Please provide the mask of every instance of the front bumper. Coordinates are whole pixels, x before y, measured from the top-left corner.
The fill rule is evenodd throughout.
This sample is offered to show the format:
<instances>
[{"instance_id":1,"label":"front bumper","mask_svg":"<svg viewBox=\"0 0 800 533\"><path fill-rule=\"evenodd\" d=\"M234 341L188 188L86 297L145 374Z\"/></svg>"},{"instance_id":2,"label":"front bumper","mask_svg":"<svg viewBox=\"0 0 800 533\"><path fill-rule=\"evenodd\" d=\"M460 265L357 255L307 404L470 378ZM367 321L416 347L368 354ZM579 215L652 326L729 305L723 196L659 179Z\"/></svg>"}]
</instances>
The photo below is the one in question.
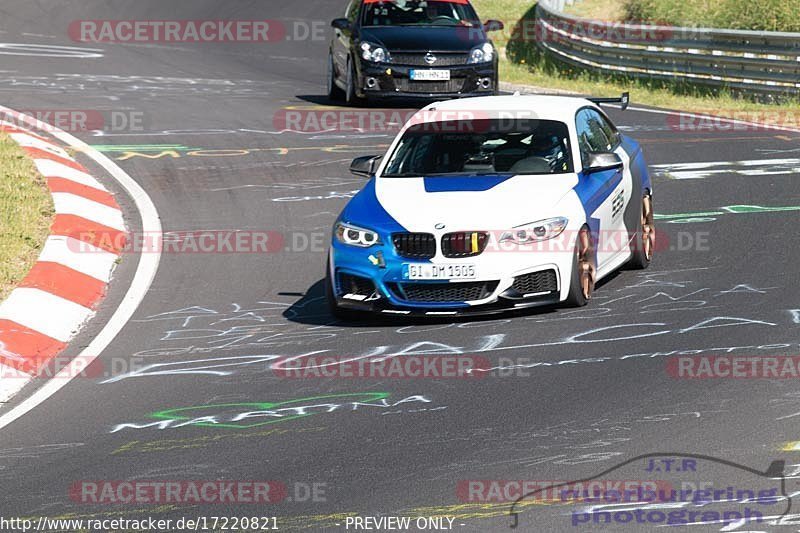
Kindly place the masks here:
<instances>
[{"instance_id":1,"label":"front bumper","mask_svg":"<svg viewBox=\"0 0 800 533\"><path fill-rule=\"evenodd\" d=\"M336 241L332 244L329 264L330 278L334 284L334 296L338 305L342 308L389 315L422 316L435 317L501 313L513 310L556 304L566 299L573 261L573 252L547 251L505 253L498 250L486 250L480 255L468 258L450 259L439 255L429 260L414 260L397 256L391 244L379 245L366 249L347 246ZM459 281L412 281L404 277L403 264L430 263L437 265L462 264L475 264L478 276L474 279ZM522 280L547 281L528 290ZM448 300L450 294L466 295L471 294L476 298ZM431 292L435 294L436 302L430 299Z\"/></svg>"},{"instance_id":2,"label":"front bumper","mask_svg":"<svg viewBox=\"0 0 800 533\"><path fill-rule=\"evenodd\" d=\"M458 65L443 67L441 69L450 71L451 80L447 81L411 81L410 70L427 70L429 67L409 66L388 64L378 65L362 61L357 78L357 91L359 96L365 98L421 98L432 99L490 95L496 93L498 81L496 63L468 65Z\"/></svg>"}]
</instances>

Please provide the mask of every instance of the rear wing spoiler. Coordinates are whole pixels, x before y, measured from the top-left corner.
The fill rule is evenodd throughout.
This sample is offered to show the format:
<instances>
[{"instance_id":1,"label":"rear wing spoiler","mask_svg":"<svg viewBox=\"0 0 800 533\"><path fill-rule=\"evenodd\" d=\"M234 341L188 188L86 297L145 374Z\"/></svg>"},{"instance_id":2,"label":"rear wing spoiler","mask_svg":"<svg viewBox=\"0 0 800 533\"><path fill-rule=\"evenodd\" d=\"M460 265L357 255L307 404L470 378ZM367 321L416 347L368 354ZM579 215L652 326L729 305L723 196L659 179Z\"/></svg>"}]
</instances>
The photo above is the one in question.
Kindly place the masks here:
<instances>
[{"instance_id":1,"label":"rear wing spoiler","mask_svg":"<svg viewBox=\"0 0 800 533\"><path fill-rule=\"evenodd\" d=\"M624 92L620 97L612 98L602 98L590 97L586 99L596 104L616 103L621 105L621 110L627 109L630 99L629 92Z\"/></svg>"}]
</instances>

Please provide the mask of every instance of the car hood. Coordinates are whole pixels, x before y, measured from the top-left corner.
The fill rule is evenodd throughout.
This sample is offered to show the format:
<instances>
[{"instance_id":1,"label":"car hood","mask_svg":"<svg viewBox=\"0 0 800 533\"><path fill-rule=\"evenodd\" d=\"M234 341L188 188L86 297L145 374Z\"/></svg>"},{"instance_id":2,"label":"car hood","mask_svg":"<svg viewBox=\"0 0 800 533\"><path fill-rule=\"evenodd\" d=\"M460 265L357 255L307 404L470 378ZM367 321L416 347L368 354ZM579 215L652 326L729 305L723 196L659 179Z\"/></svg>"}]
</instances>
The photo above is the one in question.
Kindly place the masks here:
<instances>
[{"instance_id":1,"label":"car hood","mask_svg":"<svg viewBox=\"0 0 800 533\"><path fill-rule=\"evenodd\" d=\"M571 214L556 212L559 203L578 184L578 176L574 174L542 175L460 176L452 177L379 178L375 185L375 197L386 214L408 231L419 232L434 232L436 224L444 224L447 231L470 230L501 230L553 216L567 216Z\"/></svg>"},{"instance_id":2,"label":"car hood","mask_svg":"<svg viewBox=\"0 0 800 533\"><path fill-rule=\"evenodd\" d=\"M476 46L483 44L487 39L482 29L463 26L380 26L361 28L361 40L383 45L391 52L396 51L418 51L467 52Z\"/></svg>"}]
</instances>

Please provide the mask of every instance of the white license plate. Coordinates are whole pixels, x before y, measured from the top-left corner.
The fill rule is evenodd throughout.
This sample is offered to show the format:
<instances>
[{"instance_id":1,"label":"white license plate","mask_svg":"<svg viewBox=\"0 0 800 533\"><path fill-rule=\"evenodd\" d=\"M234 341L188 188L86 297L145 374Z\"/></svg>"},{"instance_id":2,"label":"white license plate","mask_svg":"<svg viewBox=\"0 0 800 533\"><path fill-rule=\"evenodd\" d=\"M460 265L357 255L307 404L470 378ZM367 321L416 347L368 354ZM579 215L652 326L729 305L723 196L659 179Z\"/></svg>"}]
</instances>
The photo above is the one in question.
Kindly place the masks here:
<instances>
[{"instance_id":1,"label":"white license plate","mask_svg":"<svg viewBox=\"0 0 800 533\"><path fill-rule=\"evenodd\" d=\"M440 279L444 280L463 279L473 279L477 277L476 268L474 264L453 264L445 265L423 264L403 264L403 278L413 280L435 280Z\"/></svg>"},{"instance_id":2,"label":"white license plate","mask_svg":"<svg viewBox=\"0 0 800 533\"><path fill-rule=\"evenodd\" d=\"M416 81L450 81L450 70L426 70L410 69L410 79Z\"/></svg>"}]
</instances>

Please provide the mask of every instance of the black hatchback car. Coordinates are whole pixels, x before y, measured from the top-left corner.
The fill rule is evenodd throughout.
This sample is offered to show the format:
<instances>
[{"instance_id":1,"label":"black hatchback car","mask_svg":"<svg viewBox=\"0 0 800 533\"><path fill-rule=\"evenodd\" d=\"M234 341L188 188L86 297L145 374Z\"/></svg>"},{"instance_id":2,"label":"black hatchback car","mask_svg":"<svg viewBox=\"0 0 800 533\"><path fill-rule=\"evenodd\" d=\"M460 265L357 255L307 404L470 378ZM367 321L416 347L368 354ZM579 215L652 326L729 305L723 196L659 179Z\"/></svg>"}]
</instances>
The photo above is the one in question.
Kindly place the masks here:
<instances>
[{"instance_id":1,"label":"black hatchback car","mask_svg":"<svg viewBox=\"0 0 800 533\"><path fill-rule=\"evenodd\" d=\"M331 21L334 32L329 51L327 78L329 97L352 104L364 98L405 97L420 97L432 99L496 94L498 85L498 63L497 52L486 32L503 29L502 21L490 20L483 25L468 0L351 0L343 17Z\"/></svg>"}]
</instances>

